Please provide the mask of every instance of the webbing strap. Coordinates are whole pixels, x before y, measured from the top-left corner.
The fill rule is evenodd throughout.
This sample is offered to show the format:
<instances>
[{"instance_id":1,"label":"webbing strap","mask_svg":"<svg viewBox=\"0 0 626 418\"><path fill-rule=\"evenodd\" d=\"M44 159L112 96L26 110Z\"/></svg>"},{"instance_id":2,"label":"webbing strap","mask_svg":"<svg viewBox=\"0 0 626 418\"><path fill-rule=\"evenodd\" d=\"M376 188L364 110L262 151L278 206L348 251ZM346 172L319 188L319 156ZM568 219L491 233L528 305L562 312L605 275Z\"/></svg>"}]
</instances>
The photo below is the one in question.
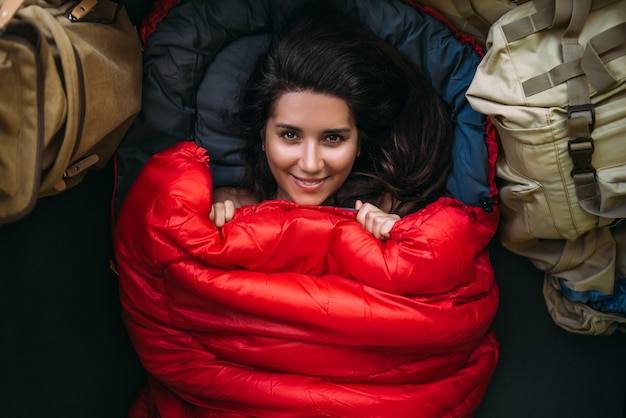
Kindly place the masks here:
<instances>
[{"instance_id":1,"label":"webbing strap","mask_svg":"<svg viewBox=\"0 0 626 418\"><path fill-rule=\"evenodd\" d=\"M594 151L593 139L591 134L595 126L595 111L590 99L587 75L584 73L566 80L569 102L567 123L570 139L568 144L574 167L571 174L573 178L577 196L580 206L589 213L606 218L621 218L626 217L626 206L602 211L601 206L601 198L595 176L596 172L590 160ZM568 27L561 40L562 49L564 62L578 61L582 62L584 54L582 46L578 43L578 39L590 10L591 0L571 0L572 16ZM616 33L609 31L609 35L602 36L596 40L600 48L611 48L612 41L609 41L607 37ZM576 152L575 147L581 145L588 149Z\"/></svg>"},{"instance_id":2,"label":"webbing strap","mask_svg":"<svg viewBox=\"0 0 626 418\"><path fill-rule=\"evenodd\" d=\"M562 56L564 62L569 62L581 60L583 55L583 48L579 43L578 39L588 15L590 11L591 0L556 0L556 3L563 12L567 11L570 12L570 21L566 30L561 39ZM567 80L567 89L570 109L590 104L591 100L589 94L586 75L583 74ZM568 125L569 133L571 138L590 138L592 129L592 116L589 110L585 109L581 111L568 112Z\"/></svg>"},{"instance_id":3,"label":"webbing strap","mask_svg":"<svg viewBox=\"0 0 626 418\"><path fill-rule=\"evenodd\" d=\"M572 61L560 64L548 71L522 82L522 86L526 97L529 97L552 88L565 82L569 79L584 74L580 64L581 60L578 60Z\"/></svg>"},{"instance_id":4,"label":"webbing strap","mask_svg":"<svg viewBox=\"0 0 626 418\"><path fill-rule=\"evenodd\" d=\"M583 54L581 62L581 68L587 76L591 84L597 89L601 91L611 87L617 83L618 81L608 69L606 64L615 59L626 55L626 21L594 36L588 43Z\"/></svg>"},{"instance_id":5,"label":"webbing strap","mask_svg":"<svg viewBox=\"0 0 626 418\"><path fill-rule=\"evenodd\" d=\"M625 22L604 31L590 39L584 50L582 58L560 64L548 71L522 82L522 86L526 97L540 93L563 83L572 78L585 74L590 82L597 90L602 91L615 85L618 81L608 69L606 64L613 60L626 55L626 22Z\"/></svg>"},{"instance_id":6,"label":"webbing strap","mask_svg":"<svg viewBox=\"0 0 626 418\"><path fill-rule=\"evenodd\" d=\"M567 124L569 135L568 150L574 165L571 175L573 179L579 204L595 201L599 194L595 177L596 171L592 164L592 155L594 151L594 144L591 134L595 126L595 110L590 100L587 77L584 73L566 80L569 104ZM581 61L583 54L583 48L579 43L578 39L590 10L592 0L561 0L560 7L565 10L564 2L569 2L571 17L569 24L561 39L562 58L564 62ZM578 147L583 146L587 149L574 150L574 146Z\"/></svg>"},{"instance_id":7,"label":"webbing strap","mask_svg":"<svg viewBox=\"0 0 626 418\"><path fill-rule=\"evenodd\" d=\"M79 74L80 70L71 40L59 21L47 10L36 7L28 10L34 20L40 22L56 45L59 60L62 64L60 69L66 88L67 110L64 138L58 151L57 156L50 170L50 175L43 179L41 186L41 191L55 186L55 184L69 165L73 149L78 139L81 121L80 108L80 78Z\"/></svg>"},{"instance_id":8,"label":"webbing strap","mask_svg":"<svg viewBox=\"0 0 626 418\"><path fill-rule=\"evenodd\" d=\"M571 5L571 0L534 0L533 2L537 11L533 14L502 26L503 32L508 42L512 42L547 28L556 28L561 27L568 23L570 15L567 11ZM596 10L614 3L620 0L593 0L591 6L591 10Z\"/></svg>"},{"instance_id":9,"label":"webbing strap","mask_svg":"<svg viewBox=\"0 0 626 418\"><path fill-rule=\"evenodd\" d=\"M547 28L559 28L568 25L561 38L562 64L523 83L523 88L527 97L566 82L568 95L567 126L569 135L568 152L572 159L574 167L571 173L580 206L589 213L604 218L626 218L626 207L619 207L601 210L601 196L596 180L596 171L592 164L594 144L591 134L595 127L595 110L591 101L588 87L589 83L599 90L609 88L617 82L606 66L608 62L618 57L626 55L626 23L620 24L608 29L593 37L584 49L579 42L579 36L590 12L616 2L618 0L534 0L537 12L524 18L501 27L509 43Z\"/></svg>"}]
</instances>

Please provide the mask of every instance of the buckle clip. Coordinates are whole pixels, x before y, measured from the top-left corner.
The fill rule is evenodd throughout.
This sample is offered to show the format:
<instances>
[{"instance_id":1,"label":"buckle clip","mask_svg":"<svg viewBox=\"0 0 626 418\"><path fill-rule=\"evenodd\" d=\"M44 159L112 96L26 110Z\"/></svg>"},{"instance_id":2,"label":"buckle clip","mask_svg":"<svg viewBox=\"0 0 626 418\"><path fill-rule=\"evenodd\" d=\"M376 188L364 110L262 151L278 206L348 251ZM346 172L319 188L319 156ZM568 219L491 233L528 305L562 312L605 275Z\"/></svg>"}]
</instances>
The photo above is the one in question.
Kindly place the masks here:
<instances>
[{"instance_id":1,"label":"buckle clip","mask_svg":"<svg viewBox=\"0 0 626 418\"><path fill-rule=\"evenodd\" d=\"M592 155L595 149L593 139L591 138L576 138L568 141L568 151L573 161L574 167L571 172L571 176L573 177L578 174L591 173L595 174L596 170L591 163L592 159Z\"/></svg>"},{"instance_id":2,"label":"buckle clip","mask_svg":"<svg viewBox=\"0 0 626 418\"><path fill-rule=\"evenodd\" d=\"M573 113L584 112L589 112L591 117L591 122L589 125L589 133L593 132L595 128L596 117L595 114L595 106L590 103L579 105L570 105L567 109L567 119L571 119Z\"/></svg>"}]
</instances>

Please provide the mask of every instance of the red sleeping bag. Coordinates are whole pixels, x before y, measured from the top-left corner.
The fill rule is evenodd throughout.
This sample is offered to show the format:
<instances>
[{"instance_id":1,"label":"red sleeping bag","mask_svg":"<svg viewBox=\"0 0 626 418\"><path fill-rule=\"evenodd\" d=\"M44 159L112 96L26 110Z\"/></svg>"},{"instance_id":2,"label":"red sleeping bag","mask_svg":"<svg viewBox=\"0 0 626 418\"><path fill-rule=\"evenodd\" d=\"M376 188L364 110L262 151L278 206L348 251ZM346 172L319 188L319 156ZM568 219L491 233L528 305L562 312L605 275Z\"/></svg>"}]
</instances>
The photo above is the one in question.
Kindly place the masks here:
<instances>
[{"instance_id":1,"label":"red sleeping bag","mask_svg":"<svg viewBox=\"0 0 626 418\"><path fill-rule=\"evenodd\" d=\"M404 217L394 225L389 241L378 240L355 221L355 211L330 207L308 207L282 201L270 201L238 209L233 220L218 230L209 219L212 200L212 178L206 151L192 142L181 142L151 158L131 188L116 224L115 243L125 321L136 350L152 381L138 400L130 416L194 417L225 416L289 417L301 416L384 417L435 417L471 415L481 401L497 362L497 342L489 327L497 309L498 293L486 247L497 225L497 216L450 198L442 198L418 212Z\"/></svg>"}]
</instances>

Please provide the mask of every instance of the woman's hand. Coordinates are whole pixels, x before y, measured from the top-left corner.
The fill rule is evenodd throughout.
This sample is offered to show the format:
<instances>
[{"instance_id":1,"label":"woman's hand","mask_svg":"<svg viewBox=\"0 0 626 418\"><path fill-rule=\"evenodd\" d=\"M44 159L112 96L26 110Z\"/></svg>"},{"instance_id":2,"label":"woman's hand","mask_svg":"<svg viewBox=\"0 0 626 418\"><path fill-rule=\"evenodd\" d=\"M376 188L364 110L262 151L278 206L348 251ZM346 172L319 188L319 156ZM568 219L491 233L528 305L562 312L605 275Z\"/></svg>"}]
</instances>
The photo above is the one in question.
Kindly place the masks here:
<instances>
[{"instance_id":1,"label":"woman's hand","mask_svg":"<svg viewBox=\"0 0 626 418\"><path fill-rule=\"evenodd\" d=\"M364 203L357 199L355 206L358 212L356 219L365 229L374 235L377 239L386 239L390 238L390 232L394 225L401 217L395 214L390 214L369 203Z\"/></svg>"},{"instance_id":2,"label":"woman's hand","mask_svg":"<svg viewBox=\"0 0 626 418\"><path fill-rule=\"evenodd\" d=\"M219 229L227 222L231 221L234 216L235 209L245 205L257 204L258 202L252 195L244 190L232 187L221 187L223 188L218 188L213 191L213 205L209 217Z\"/></svg>"},{"instance_id":3,"label":"woman's hand","mask_svg":"<svg viewBox=\"0 0 626 418\"><path fill-rule=\"evenodd\" d=\"M210 220L214 222L215 226L219 228L223 226L227 222L233 219L234 216L235 206L234 202L231 200L225 200L221 202L215 202L212 206L212 208L209 216Z\"/></svg>"}]
</instances>

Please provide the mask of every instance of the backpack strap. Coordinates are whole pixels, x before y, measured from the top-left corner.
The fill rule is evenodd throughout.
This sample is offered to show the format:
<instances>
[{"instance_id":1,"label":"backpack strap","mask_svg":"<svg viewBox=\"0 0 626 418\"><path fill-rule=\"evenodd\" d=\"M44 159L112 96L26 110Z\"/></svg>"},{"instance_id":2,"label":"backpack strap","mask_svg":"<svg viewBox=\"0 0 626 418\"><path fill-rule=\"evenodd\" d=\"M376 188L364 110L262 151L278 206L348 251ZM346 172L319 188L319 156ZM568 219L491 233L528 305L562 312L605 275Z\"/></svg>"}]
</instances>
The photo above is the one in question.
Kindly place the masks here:
<instances>
[{"instance_id":1,"label":"backpack strap","mask_svg":"<svg viewBox=\"0 0 626 418\"><path fill-rule=\"evenodd\" d=\"M626 218L626 207L618 207L608 211L602 211L600 195L595 177L596 171L591 162L594 146L593 138L591 134L595 127L595 110L590 98L587 75L584 71L581 75L570 78L566 81L569 101L567 112L567 123L570 139L568 143L568 150L574 165L571 175L573 179L578 200L581 207L589 213L606 218ZM569 25L561 40L562 51L564 62L581 62L585 56L583 48L577 40L590 10L591 0L572 0L572 13ZM608 30L600 34L596 41L601 48L607 48L614 51L610 56L615 56L615 52L626 49L623 45L613 48L614 42L610 37L620 30L619 25L615 31ZM601 80L605 83L608 69L603 65ZM588 53L586 57L596 64L598 60L593 60L594 53Z\"/></svg>"},{"instance_id":2,"label":"backpack strap","mask_svg":"<svg viewBox=\"0 0 626 418\"><path fill-rule=\"evenodd\" d=\"M586 74L570 78L566 82L569 101L567 116L567 121L570 137L577 140L581 138L592 141L591 133L595 126L595 112L591 103ZM561 11L559 19L564 19L566 10L570 13L570 20L567 28L561 38L561 45L563 61L567 63L580 60L583 55L583 48L579 41L579 37L590 10L592 0L558 0L554 3L562 7L556 7ZM562 6L567 2L569 7Z\"/></svg>"},{"instance_id":3,"label":"backpack strap","mask_svg":"<svg viewBox=\"0 0 626 418\"><path fill-rule=\"evenodd\" d=\"M512 42L547 28L556 28L561 27L571 22L572 12L570 11L574 8L580 12L582 6L586 5L587 1L559 0L534 0L533 2L537 11L535 13L518 20L502 26L503 32L508 42ZM614 3L620 0L592 0L590 10L596 10Z\"/></svg>"},{"instance_id":4,"label":"backpack strap","mask_svg":"<svg viewBox=\"0 0 626 418\"><path fill-rule=\"evenodd\" d=\"M606 30L595 36L590 40L585 48L580 64L581 68L587 76L592 86L600 91L610 88L619 82L608 69L606 64L615 59L626 55L626 43L623 42L626 38L626 21L620 24Z\"/></svg>"},{"instance_id":5,"label":"backpack strap","mask_svg":"<svg viewBox=\"0 0 626 418\"><path fill-rule=\"evenodd\" d=\"M626 43L622 40L626 39L626 22L625 22L604 31L590 39L583 52L582 58L561 64L544 73L531 78L523 82L522 85L526 98L561 84L572 78L585 74L590 84L600 91L610 88L618 82L606 66L607 63L626 54Z\"/></svg>"},{"instance_id":6,"label":"backpack strap","mask_svg":"<svg viewBox=\"0 0 626 418\"><path fill-rule=\"evenodd\" d=\"M601 210L600 195L596 180L596 171L592 164L592 156L595 149L592 133L595 127L595 109L590 99L589 84L600 90L608 89L618 82L607 68L607 63L626 54L626 22L608 29L594 36L583 49L579 42L579 36L590 12L617 2L614 0L534 0L537 12L524 18L502 26L507 41L511 42L547 28L557 28L568 25L561 38L561 46L563 63L544 73L523 82L522 86L526 97L542 92L559 84L566 83L568 92L567 125L569 134L568 151L574 166L571 174L580 206L589 213L604 218L626 218L626 207L619 207L608 210Z\"/></svg>"}]
</instances>

